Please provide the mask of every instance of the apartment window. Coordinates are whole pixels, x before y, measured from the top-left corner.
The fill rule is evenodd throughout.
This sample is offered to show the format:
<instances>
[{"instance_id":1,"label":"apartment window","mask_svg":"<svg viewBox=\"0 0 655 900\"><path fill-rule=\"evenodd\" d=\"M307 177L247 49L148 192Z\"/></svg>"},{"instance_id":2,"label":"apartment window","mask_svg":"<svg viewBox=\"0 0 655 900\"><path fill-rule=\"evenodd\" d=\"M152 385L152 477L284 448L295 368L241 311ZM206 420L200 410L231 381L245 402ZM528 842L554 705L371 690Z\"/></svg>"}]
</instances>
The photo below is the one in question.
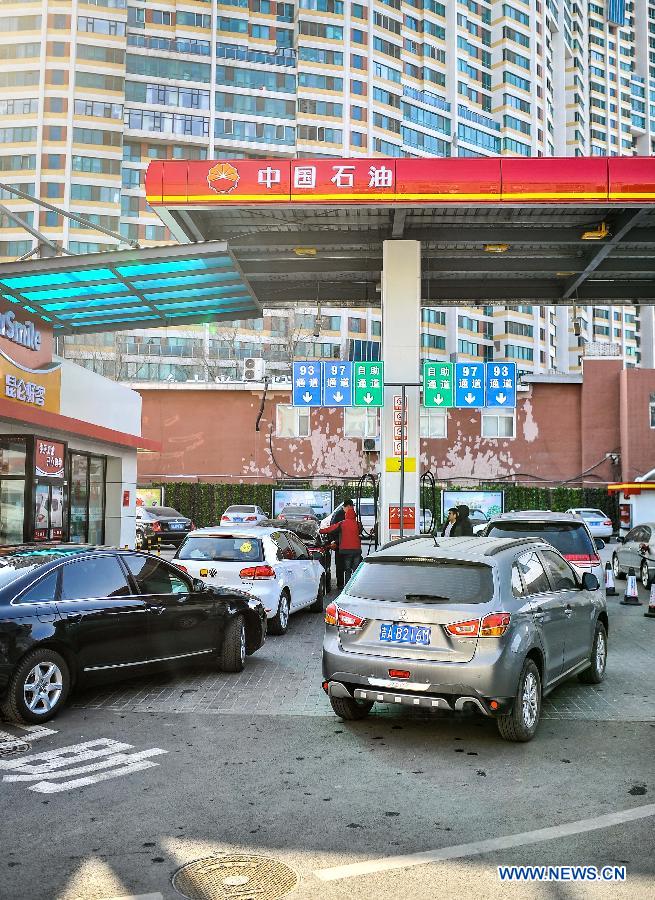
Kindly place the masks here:
<instances>
[{"instance_id":1,"label":"apartment window","mask_svg":"<svg viewBox=\"0 0 655 900\"><path fill-rule=\"evenodd\" d=\"M422 320L424 323L445 325L446 321L446 315L444 311L442 311L430 308L423 308L421 315Z\"/></svg>"},{"instance_id":2,"label":"apartment window","mask_svg":"<svg viewBox=\"0 0 655 900\"><path fill-rule=\"evenodd\" d=\"M439 350L445 350L446 341L444 336L427 333L421 333L421 347L428 349Z\"/></svg>"},{"instance_id":3,"label":"apartment window","mask_svg":"<svg viewBox=\"0 0 655 900\"><path fill-rule=\"evenodd\" d=\"M288 438L301 438L308 437L310 433L310 410L307 408L298 408L288 405L278 405L276 408L276 436Z\"/></svg>"},{"instance_id":4,"label":"apartment window","mask_svg":"<svg viewBox=\"0 0 655 900\"><path fill-rule=\"evenodd\" d=\"M372 409L353 407L344 408L344 436L348 438L374 438L379 435L378 418L378 413L376 409Z\"/></svg>"},{"instance_id":5,"label":"apartment window","mask_svg":"<svg viewBox=\"0 0 655 900\"><path fill-rule=\"evenodd\" d=\"M349 317L348 322L348 328L350 332L357 333L365 333L365 323L363 319L359 318Z\"/></svg>"},{"instance_id":6,"label":"apartment window","mask_svg":"<svg viewBox=\"0 0 655 900\"><path fill-rule=\"evenodd\" d=\"M165 25L168 26L172 25L172 13L169 11L165 11L156 9L151 11L151 20L153 24Z\"/></svg>"},{"instance_id":7,"label":"apartment window","mask_svg":"<svg viewBox=\"0 0 655 900\"><path fill-rule=\"evenodd\" d=\"M420 438L447 438L447 414L445 410L431 409L420 407Z\"/></svg>"},{"instance_id":8,"label":"apartment window","mask_svg":"<svg viewBox=\"0 0 655 900\"><path fill-rule=\"evenodd\" d=\"M509 359L516 359L529 361L533 361L534 357L534 353L532 348L509 344L505 344L505 356Z\"/></svg>"},{"instance_id":9,"label":"apartment window","mask_svg":"<svg viewBox=\"0 0 655 900\"><path fill-rule=\"evenodd\" d=\"M500 414L482 413L481 418L481 436L485 438L500 438L502 439L515 437L515 418L513 414Z\"/></svg>"}]
</instances>

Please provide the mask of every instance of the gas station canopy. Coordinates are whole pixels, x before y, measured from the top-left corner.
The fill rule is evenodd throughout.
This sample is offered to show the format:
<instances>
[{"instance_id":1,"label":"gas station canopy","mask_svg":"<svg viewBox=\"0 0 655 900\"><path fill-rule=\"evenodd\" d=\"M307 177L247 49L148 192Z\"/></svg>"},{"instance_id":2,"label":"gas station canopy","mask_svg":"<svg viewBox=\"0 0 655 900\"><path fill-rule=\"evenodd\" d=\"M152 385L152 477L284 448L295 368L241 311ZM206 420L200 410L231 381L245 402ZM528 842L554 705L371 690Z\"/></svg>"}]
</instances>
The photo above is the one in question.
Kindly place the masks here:
<instances>
[{"instance_id":1,"label":"gas station canopy","mask_svg":"<svg viewBox=\"0 0 655 900\"><path fill-rule=\"evenodd\" d=\"M24 311L38 316L51 324L55 333L118 331L128 328L153 327L184 323L244 318L261 315L261 309L231 252L224 242L198 246L170 246L25 261L3 266L0 272L0 294L3 300L20 305Z\"/></svg>"},{"instance_id":2,"label":"gas station canopy","mask_svg":"<svg viewBox=\"0 0 655 900\"><path fill-rule=\"evenodd\" d=\"M383 241L395 238L421 241L423 301L434 305L508 303L556 304L655 303L655 158L504 158L474 159L393 159L221 160L205 162L154 161L146 175L146 199L181 242L225 241L262 307L295 303L331 302L346 305L378 305Z\"/></svg>"}]
</instances>

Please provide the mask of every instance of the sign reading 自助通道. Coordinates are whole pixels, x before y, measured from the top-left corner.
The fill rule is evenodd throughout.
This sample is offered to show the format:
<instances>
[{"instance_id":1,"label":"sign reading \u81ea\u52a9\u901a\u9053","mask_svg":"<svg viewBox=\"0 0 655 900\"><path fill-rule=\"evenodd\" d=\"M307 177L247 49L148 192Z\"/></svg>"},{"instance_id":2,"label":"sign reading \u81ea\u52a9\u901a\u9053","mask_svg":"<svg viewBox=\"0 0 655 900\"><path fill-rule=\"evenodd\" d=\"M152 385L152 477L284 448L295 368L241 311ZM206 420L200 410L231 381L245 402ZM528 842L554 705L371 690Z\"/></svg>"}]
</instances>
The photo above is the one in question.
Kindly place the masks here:
<instances>
[{"instance_id":1,"label":"sign reading \u81ea\u52a9\u901a\u9053","mask_svg":"<svg viewBox=\"0 0 655 900\"><path fill-rule=\"evenodd\" d=\"M384 403L384 363L380 361L370 362L354 362L354 383L353 406L373 408L382 407Z\"/></svg>"},{"instance_id":2,"label":"sign reading \u81ea\u52a9\u901a\u9053","mask_svg":"<svg viewBox=\"0 0 655 900\"><path fill-rule=\"evenodd\" d=\"M448 408L453 406L453 363L426 361L423 366L423 405L428 408Z\"/></svg>"}]
</instances>

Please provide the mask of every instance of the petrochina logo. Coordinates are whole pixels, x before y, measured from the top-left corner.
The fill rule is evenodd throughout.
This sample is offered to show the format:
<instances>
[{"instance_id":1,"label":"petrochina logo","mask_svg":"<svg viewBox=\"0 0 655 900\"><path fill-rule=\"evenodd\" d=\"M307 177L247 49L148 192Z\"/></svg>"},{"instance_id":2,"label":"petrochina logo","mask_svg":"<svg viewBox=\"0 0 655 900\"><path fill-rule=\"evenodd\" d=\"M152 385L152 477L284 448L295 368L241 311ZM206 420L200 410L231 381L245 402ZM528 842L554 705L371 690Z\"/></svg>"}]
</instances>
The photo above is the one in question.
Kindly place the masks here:
<instances>
[{"instance_id":1,"label":"petrochina logo","mask_svg":"<svg viewBox=\"0 0 655 900\"><path fill-rule=\"evenodd\" d=\"M216 192L222 194L226 194L235 190L238 184L240 177L237 168L229 163L220 163L210 169L208 173L207 179L209 187Z\"/></svg>"}]
</instances>

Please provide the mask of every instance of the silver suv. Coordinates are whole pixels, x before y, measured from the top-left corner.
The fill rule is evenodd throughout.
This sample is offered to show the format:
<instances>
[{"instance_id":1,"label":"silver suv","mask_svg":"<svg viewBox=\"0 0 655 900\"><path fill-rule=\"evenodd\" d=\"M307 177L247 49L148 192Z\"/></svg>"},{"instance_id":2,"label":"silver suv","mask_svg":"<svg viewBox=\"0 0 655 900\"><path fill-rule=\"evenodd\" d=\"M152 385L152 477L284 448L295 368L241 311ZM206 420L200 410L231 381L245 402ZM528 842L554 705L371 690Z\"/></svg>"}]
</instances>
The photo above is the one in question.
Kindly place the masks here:
<instances>
[{"instance_id":1,"label":"silver suv","mask_svg":"<svg viewBox=\"0 0 655 900\"><path fill-rule=\"evenodd\" d=\"M532 539L515 540L465 537L444 539L416 538L395 542L366 557L340 596L326 608L323 653L323 685L335 713L348 721L365 717L376 702L454 711L473 708L496 719L501 736L510 741L529 741L538 729L542 698L563 680L577 674L587 683L600 683L604 677L607 654L608 617L604 593L593 573L578 574L548 542Z\"/></svg>"}]
</instances>

